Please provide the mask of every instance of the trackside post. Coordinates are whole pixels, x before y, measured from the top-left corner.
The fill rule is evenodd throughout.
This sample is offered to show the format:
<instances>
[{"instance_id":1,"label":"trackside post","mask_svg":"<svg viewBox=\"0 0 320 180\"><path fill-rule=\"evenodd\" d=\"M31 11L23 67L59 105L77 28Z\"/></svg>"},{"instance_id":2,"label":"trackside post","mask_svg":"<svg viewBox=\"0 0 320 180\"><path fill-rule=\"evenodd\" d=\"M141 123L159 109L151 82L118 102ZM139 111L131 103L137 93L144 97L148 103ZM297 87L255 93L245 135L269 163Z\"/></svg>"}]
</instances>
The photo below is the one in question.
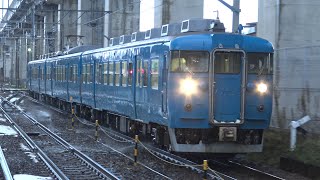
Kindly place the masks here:
<instances>
[{"instance_id":1,"label":"trackside post","mask_svg":"<svg viewBox=\"0 0 320 180\"><path fill-rule=\"evenodd\" d=\"M74 107L73 105L71 110L72 112L72 129L74 129L74 115L75 117L74 111Z\"/></svg>"},{"instance_id":2,"label":"trackside post","mask_svg":"<svg viewBox=\"0 0 320 180\"><path fill-rule=\"evenodd\" d=\"M97 119L95 123L96 127L95 136L95 141L98 141L98 128L99 124Z\"/></svg>"},{"instance_id":3,"label":"trackside post","mask_svg":"<svg viewBox=\"0 0 320 180\"><path fill-rule=\"evenodd\" d=\"M138 164L137 163L137 159L138 151L137 147L138 149L138 135L135 135L135 142L134 155L134 165Z\"/></svg>"},{"instance_id":4,"label":"trackside post","mask_svg":"<svg viewBox=\"0 0 320 180\"><path fill-rule=\"evenodd\" d=\"M203 160L203 170L204 172L203 176L203 180L207 180L207 176L208 164L207 160Z\"/></svg>"}]
</instances>

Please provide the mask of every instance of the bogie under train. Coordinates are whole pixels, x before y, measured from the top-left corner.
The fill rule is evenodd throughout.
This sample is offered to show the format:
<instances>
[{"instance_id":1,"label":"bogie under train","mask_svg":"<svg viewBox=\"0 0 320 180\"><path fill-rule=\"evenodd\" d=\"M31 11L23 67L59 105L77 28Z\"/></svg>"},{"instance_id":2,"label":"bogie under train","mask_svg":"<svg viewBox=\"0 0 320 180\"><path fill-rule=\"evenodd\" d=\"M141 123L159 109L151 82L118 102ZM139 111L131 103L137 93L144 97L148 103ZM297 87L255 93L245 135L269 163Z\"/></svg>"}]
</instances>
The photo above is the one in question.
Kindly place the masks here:
<instances>
[{"instance_id":1,"label":"bogie under train","mask_svg":"<svg viewBox=\"0 0 320 180\"><path fill-rule=\"evenodd\" d=\"M28 63L28 87L33 96L51 103L62 108L69 110L71 104L75 106L77 114L89 118L96 119L124 133L139 131L146 135L154 135L156 143L177 152L208 153L237 153L258 152L262 151L264 130L269 127L272 107L273 48L270 42L257 37L228 33L208 31L191 32L194 24L220 23L216 21L208 20L198 21L189 20L182 22L180 33L169 35L171 25L163 26L157 38L153 38L147 33L143 40L136 40L138 33L129 43L125 43L126 36L121 36L119 45L115 45L115 38L110 47L60 56L45 58Z\"/></svg>"}]
</instances>

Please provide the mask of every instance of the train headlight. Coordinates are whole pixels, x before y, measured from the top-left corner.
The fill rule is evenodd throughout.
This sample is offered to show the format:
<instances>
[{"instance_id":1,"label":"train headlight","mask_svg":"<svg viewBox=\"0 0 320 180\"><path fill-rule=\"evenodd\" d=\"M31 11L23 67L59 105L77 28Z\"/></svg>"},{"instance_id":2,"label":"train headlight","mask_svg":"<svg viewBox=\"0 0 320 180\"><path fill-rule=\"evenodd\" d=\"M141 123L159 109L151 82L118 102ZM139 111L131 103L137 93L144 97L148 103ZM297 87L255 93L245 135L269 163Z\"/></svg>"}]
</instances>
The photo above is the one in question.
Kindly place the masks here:
<instances>
[{"instance_id":1,"label":"train headlight","mask_svg":"<svg viewBox=\"0 0 320 180\"><path fill-rule=\"evenodd\" d=\"M266 93L268 89L267 84L266 84L262 82L258 84L257 85L257 91L261 93Z\"/></svg>"},{"instance_id":2,"label":"train headlight","mask_svg":"<svg viewBox=\"0 0 320 180\"><path fill-rule=\"evenodd\" d=\"M197 88L198 84L196 80L194 80L191 78L185 78L187 79L182 79L180 82L180 92L188 96L192 95L197 93Z\"/></svg>"}]
</instances>

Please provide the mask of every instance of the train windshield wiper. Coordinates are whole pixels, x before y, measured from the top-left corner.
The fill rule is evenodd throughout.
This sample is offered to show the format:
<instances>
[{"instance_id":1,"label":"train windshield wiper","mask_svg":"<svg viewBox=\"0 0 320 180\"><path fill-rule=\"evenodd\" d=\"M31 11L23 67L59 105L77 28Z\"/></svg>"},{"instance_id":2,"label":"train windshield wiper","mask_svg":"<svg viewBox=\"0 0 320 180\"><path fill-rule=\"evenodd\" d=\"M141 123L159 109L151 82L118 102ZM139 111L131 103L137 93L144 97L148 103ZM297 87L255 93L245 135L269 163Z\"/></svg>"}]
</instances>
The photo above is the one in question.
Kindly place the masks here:
<instances>
[{"instance_id":1,"label":"train windshield wiper","mask_svg":"<svg viewBox=\"0 0 320 180\"><path fill-rule=\"evenodd\" d=\"M194 74L188 67L184 68L192 75L194 75Z\"/></svg>"},{"instance_id":2,"label":"train windshield wiper","mask_svg":"<svg viewBox=\"0 0 320 180\"><path fill-rule=\"evenodd\" d=\"M260 76L264 70L265 68L266 63L265 62L259 71L257 76Z\"/></svg>"}]
</instances>

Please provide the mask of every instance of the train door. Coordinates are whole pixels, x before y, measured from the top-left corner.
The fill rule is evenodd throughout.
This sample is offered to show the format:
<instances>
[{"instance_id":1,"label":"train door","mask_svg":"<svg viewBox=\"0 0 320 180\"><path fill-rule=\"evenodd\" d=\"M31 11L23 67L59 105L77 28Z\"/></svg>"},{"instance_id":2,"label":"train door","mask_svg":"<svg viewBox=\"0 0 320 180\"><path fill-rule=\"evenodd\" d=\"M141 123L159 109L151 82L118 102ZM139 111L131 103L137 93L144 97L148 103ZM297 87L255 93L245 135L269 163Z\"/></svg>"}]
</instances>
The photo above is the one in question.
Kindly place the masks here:
<instances>
[{"instance_id":1,"label":"train door","mask_svg":"<svg viewBox=\"0 0 320 180\"><path fill-rule=\"evenodd\" d=\"M44 71L43 77L44 83L44 91L46 95L47 93L47 63L45 60L45 63L43 64L45 64L43 69Z\"/></svg>"},{"instance_id":2,"label":"train door","mask_svg":"<svg viewBox=\"0 0 320 180\"><path fill-rule=\"evenodd\" d=\"M166 61L167 59L167 55L164 55L163 58L163 63L162 67L163 65L162 72L162 112L164 117L168 116L167 115L167 73L168 73Z\"/></svg>"},{"instance_id":3,"label":"train door","mask_svg":"<svg viewBox=\"0 0 320 180\"><path fill-rule=\"evenodd\" d=\"M71 82L69 82L70 76L69 78L70 74L69 72L70 70L70 63L67 63L65 67L65 78L67 86L66 89L67 87L67 99L70 100L69 83Z\"/></svg>"},{"instance_id":4,"label":"train door","mask_svg":"<svg viewBox=\"0 0 320 180\"><path fill-rule=\"evenodd\" d=\"M245 54L243 51L235 50L218 50L213 52L210 71L212 75L210 80L212 85L210 99L210 112L211 122L216 124L219 123L242 123L244 118L244 107L246 76L246 69Z\"/></svg>"},{"instance_id":5,"label":"train door","mask_svg":"<svg viewBox=\"0 0 320 180\"><path fill-rule=\"evenodd\" d=\"M42 76L41 71L41 67L39 64L38 68L38 72L37 76L38 74L37 78L38 92L39 94L41 91L40 86L41 74Z\"/></svg>"},{"instance_id":6,"label":"train door","mask_svg":"<svg viewBox=\"0 0 320 180\"><path fill-rule=\"evenodd\" d=\"M55 71L54 67L54 63L52 61L50 64L51 68L50 79L51 85L50 83L51 95L53 98L53 84L55 72L54 69Z\"/></svg>"},{"instance_id":7,"label":"train door","mask_svg":"<svg viewBox=\"0 0 320 180\"><path fill-rule=\"evenodd\" d=\"M140 84L140 76L142 65L142 61L141 56L137 55L136 54L134 61L134 68L133 66L134 71L133 76L134 78L132 87L133 89L134 101L134 109L135 119L137 119L138 118L137 107L139 105L138 100L139 102L139 95L141 91Z\"/></svg>"}]
</instances>

